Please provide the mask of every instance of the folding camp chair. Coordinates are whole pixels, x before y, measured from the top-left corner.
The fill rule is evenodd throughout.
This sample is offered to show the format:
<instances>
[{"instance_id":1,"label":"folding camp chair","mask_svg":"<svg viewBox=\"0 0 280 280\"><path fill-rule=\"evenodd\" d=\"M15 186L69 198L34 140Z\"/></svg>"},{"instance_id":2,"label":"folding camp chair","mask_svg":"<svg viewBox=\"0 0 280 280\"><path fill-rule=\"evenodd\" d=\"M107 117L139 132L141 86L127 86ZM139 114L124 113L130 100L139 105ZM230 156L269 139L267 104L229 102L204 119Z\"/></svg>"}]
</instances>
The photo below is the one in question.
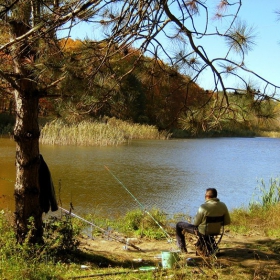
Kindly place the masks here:
<instances>
[{"instance_id":1,"label":"folding camp chair","mask_svg":"<svg viewBox=\"0 0 280 280\"><path fill-rule=\"evenodd\" d=\"M219 250L218 246L222 239L224 232L224 216L220 216L212 217L208 216L207 215L206 220L205 234L198 232L197 233L198 239L196 243L196 255L202 254L203 256L207 256L216 255L216 254Z\"/></svg>"}]
</instances>

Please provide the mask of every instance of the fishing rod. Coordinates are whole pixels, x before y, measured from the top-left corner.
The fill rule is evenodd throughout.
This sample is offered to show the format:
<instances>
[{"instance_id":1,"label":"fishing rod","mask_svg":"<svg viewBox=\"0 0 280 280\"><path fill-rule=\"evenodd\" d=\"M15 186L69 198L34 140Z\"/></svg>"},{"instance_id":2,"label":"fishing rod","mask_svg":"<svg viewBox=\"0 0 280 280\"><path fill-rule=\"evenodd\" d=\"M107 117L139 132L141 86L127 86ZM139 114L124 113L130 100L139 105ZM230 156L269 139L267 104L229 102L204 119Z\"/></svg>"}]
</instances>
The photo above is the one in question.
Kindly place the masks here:
<instances>
[{"instance_id":1,"label":"fishing rod","mask_svg":"<svg viewBox=\"0 0 280 280\"><path fill-rule=\"evenodd\" d=\"M59 206L59 208L67 214L74 217L79 219L88 224L95 227L101 231L106 233L107 231L104 229L98 226L91 222L90 222L83 218L75 214L71 211L69 211ZM129 240L124 240L117 237L111 235L110 237L115 240L126 245L126 246L130 246L140 251L144 251L135 245L129 242Z\"/></svg>"},{"instance_id":2,"label":"fishing rod","mask_svg":"<svg viewBox=\"0 0 280 280\"><path fill-rule=\"evenodd\" d=\"M136 202L140 205L140 206L152 219L159 227L165 234L169 243L172 242L173 239L172 238L164 229L159 223L145 208L139 201L129 190L116 176L108 167L104 165L105 168L115 179L131 196L134 200Z\"/></svg>"}]
</instances>

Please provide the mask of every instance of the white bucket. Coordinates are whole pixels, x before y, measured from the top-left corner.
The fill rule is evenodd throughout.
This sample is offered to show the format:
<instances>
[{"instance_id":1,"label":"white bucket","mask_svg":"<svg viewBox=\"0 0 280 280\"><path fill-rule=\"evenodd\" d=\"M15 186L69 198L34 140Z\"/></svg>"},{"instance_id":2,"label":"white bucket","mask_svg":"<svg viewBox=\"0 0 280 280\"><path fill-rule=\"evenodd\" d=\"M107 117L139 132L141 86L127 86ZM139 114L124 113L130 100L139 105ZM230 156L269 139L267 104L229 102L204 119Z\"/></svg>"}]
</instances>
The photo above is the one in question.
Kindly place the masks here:
<instances>
[{"instance_id":1,"label":"white bucket","mask_svg":"<svg viewBox=\"0 0 280 280\"><path fill-rule=\"evenodd\" d=\"M179 260L179 256L178 252L174 251L173 252L167 251L163 251L161 252L162 262L162 267L165 268L173 268L178 261Z\"/></svg>"}]
</instances>

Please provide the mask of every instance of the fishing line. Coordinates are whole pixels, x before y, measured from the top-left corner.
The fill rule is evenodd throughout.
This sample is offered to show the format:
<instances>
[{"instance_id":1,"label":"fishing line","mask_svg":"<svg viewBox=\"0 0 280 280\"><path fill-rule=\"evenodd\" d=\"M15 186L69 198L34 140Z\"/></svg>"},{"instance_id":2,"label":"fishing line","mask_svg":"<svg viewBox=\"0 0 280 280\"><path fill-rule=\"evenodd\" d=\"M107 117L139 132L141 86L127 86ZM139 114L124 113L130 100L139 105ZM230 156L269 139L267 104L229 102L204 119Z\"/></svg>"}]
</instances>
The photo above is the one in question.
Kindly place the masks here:
<instances>
[{"instance_id":1,"label":"fishing line","mask_svg":"<svg viewBox=\"0 0 280 280\"><path fill-rule=\"evenodd\" d=\"M172 242L173 239L172 238L164 229L159 223L145 208L139 201L129 190L115 175L108 167L104 165L105 169L107 169L107 170L115 179L131 196L140 206L152 219L159 227L165 234L169 243Z\"/></svg>"},{"instance_id":2,"label":"fishing line","mask_svg":"<svg viewBox=\"0 0 280 280\"><path fill-rule=\"evenodd\" d=\"M7 181L11 183L12 183L16 182L14 180L2 177L0 177L1 180Z\"/></svg>"}]
</instances>

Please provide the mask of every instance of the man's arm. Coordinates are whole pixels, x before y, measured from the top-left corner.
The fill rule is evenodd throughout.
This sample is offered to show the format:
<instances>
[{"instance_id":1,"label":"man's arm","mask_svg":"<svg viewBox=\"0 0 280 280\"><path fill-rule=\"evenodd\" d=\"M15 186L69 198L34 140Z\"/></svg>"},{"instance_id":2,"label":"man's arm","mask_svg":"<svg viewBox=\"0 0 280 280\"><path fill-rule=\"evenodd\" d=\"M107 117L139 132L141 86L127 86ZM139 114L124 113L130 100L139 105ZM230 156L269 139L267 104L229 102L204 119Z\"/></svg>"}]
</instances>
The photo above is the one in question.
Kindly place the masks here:
<instances>
[{"instance_id":1,"label":"man's arm","mask_svg":"<svg viewBox=\"0 0 280 280\"><path fill-rule=\"evenodd\" d=\"M194 219L194 223L192 223L196 226L199 226L202 222L204 215L201 207L199 207L199 208L196 215Z\"/></svg>"},{"instance_id":2,"label":"man's arm","mask_svg":"<svg viewBox=\"0 0 280 280\"><path fill-rule=\"evenodd\" d=\"M229 212L226 206L225 205L226 209L224 216L224 225L228 225L232 222L231 221L230 217Z\"/></svg>"}]
</instances>

